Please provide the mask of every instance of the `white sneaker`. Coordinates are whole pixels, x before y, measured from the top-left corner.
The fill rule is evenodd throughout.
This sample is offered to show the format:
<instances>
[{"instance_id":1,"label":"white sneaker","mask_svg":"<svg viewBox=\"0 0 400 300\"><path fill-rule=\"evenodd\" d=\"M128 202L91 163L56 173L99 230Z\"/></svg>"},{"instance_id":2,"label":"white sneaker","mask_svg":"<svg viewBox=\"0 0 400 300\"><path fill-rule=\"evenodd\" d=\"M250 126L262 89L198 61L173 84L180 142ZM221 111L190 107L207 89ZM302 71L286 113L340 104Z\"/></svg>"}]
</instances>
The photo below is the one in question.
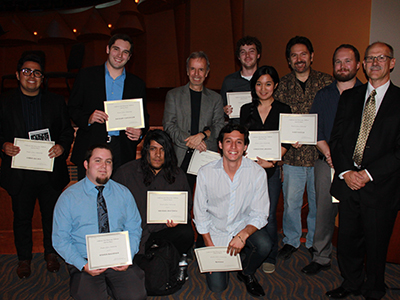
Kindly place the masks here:
<instances>
[{"instance_id":1,"label":"white sneaker","mask_svg":"<svg viewBox=\"0 0 400 300\"><path fill-rule=\"evenodd\" d=\"M274 272L275 270L275 265L271 263L265 262L262 265L262 269L264 273L268 273L269 274Z\"/></svg>"}]
</instances>

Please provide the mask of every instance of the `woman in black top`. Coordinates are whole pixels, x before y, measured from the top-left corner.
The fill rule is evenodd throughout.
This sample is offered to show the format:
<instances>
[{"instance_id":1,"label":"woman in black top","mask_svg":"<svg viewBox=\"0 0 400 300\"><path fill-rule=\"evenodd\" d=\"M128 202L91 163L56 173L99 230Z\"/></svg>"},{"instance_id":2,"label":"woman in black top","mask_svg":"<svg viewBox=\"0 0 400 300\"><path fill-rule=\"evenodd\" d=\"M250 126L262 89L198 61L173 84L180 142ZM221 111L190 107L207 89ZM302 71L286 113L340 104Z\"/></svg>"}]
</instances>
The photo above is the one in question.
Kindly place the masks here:
<instances>
[{"instance_id":1,"label":"woman in black top","mask_svg":"<svg viewBox=\"0 0 400 300\"><path fill-rule=\"evenodd\" d=\"M262 66L256 70L251 80L251 86L252 102L242 106L240 113L240 124L246 126L249 131L258 131L279 130L279 125L280 113L292 113L289 106L273 99L273 94L279 83L279 76L275 68L268 66ZM276 259L278 251L278 238L277 231L276 210L282 185L281 183L280 168L277 168L276 161L267 161L257 156L257 163L265 169L267 173L270 202L270 210L268 224L262 229L268 231L272 241L273 246L271 252L263 263L263 272L270 273L274 272L275 268ZM290 147L290 144L282 144L281 154L283 156Z\"/></svg>"}]
</instances>

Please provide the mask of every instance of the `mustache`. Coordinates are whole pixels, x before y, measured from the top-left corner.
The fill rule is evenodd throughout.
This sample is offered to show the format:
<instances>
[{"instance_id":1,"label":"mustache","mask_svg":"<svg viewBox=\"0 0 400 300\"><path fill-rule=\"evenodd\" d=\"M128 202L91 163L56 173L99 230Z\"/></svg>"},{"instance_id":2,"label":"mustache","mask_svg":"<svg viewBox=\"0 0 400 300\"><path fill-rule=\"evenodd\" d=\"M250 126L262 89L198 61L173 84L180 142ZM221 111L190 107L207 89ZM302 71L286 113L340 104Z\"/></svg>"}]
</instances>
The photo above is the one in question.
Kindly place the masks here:
<instances>
[{"instance_id":1,"label":"mustache","mask_svg":"<svg viewBox=\"0 0 400 300\"><path fill-rule=\"evenodd\" d=\"M295 65L303 64L307 64L306 63L305 61L298 61L300 62L296 62Z\"/></svg>"},{"instance_id":2,"label":"mustache","mask_svg":"<svg viewBox=\"0 0 400 300\"><path fill-rule=\"evenodd\" d=\"M377 65L376 66L372 66L368 69L373 70L380 70L383 68L381 66Z\"/></svg>"}]
</instances>

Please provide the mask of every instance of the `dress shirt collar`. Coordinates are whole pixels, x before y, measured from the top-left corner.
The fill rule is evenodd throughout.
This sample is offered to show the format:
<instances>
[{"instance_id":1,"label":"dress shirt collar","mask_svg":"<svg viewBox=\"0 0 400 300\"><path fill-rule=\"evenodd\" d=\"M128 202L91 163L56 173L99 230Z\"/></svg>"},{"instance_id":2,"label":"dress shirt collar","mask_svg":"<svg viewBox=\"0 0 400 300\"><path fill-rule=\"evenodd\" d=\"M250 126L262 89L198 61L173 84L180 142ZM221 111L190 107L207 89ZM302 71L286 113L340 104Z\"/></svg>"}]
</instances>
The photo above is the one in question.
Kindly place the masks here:
<instances>
[{"instance_id":1,"label":"dress shirt collar","mask_svg":"<svg viewBox=\"0 0 400 300\"><path fill-rule=\"evenodd\" d=\"M385 84L377 88L375 88L370 84L372 83L368 82L367 89L365 97L365 103L368 98L370 94L373 90L376 90L375 103L376 101L376 110L377 112L387 91L390 85L390 80L388 80Z\"/></svg>"},{"instance_id":2,"label":"dress shirt collar","mask_svg":"<svg viewBox=\"0 0 400 300\"><path fill-rule=\"evenodd\" d=\"M105 69L105 74L107 79L107 77L111 78L111 80L114 80L111 76L107 67L107 63L105 63L104 65ZM120 78L125 79L126 75L125 67L124 69L123 67L123 71L121 75L116 78L115 79L115 80L119 80Z\"/></svg>"},{"instance_id":3,"label":"dress shirt collar","mask_svg":"<svg viewBox=\"0 0 400 300\"><path fill-rule=\"evenodd\" d=\"M98 191L96 188L97 185L96 185L92 182L86 177L83 180L83 185L85 192L89 194L91 194L94 190L97 195ZM108 184L111 179L105 184L104 183L104 187L103 194L104 194L108 188Z\"/></svg>"}]
</instances>

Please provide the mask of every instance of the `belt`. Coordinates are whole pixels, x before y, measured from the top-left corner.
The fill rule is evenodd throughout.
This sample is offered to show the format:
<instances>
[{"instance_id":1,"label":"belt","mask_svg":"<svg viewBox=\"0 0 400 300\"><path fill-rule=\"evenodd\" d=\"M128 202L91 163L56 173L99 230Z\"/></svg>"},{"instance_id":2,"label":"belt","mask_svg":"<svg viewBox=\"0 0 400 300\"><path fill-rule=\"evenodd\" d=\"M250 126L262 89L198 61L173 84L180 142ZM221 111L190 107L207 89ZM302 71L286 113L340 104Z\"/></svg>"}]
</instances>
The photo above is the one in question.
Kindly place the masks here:
<instances>
[{"instance_id":1,"label":"belt","mask_svg":"<svg viewBox=\"0 0 400 300\"><path fill-rule=\"evenodd\" d=\"M109 144L112 142L116 142L119 138L119 136L112 136L108 135L107 138L106 143Z\"/></svg>"},{"instance_id":2,"label":"belt","mask_svg":"<svg viewBox=\"0 0 400 300\"><path fill-rule=\"evenodd\" d=\"M326 157L324 155L320 154L319 155L319 159L325 161L326 161Z\"/></svg>"}]
</instances>

